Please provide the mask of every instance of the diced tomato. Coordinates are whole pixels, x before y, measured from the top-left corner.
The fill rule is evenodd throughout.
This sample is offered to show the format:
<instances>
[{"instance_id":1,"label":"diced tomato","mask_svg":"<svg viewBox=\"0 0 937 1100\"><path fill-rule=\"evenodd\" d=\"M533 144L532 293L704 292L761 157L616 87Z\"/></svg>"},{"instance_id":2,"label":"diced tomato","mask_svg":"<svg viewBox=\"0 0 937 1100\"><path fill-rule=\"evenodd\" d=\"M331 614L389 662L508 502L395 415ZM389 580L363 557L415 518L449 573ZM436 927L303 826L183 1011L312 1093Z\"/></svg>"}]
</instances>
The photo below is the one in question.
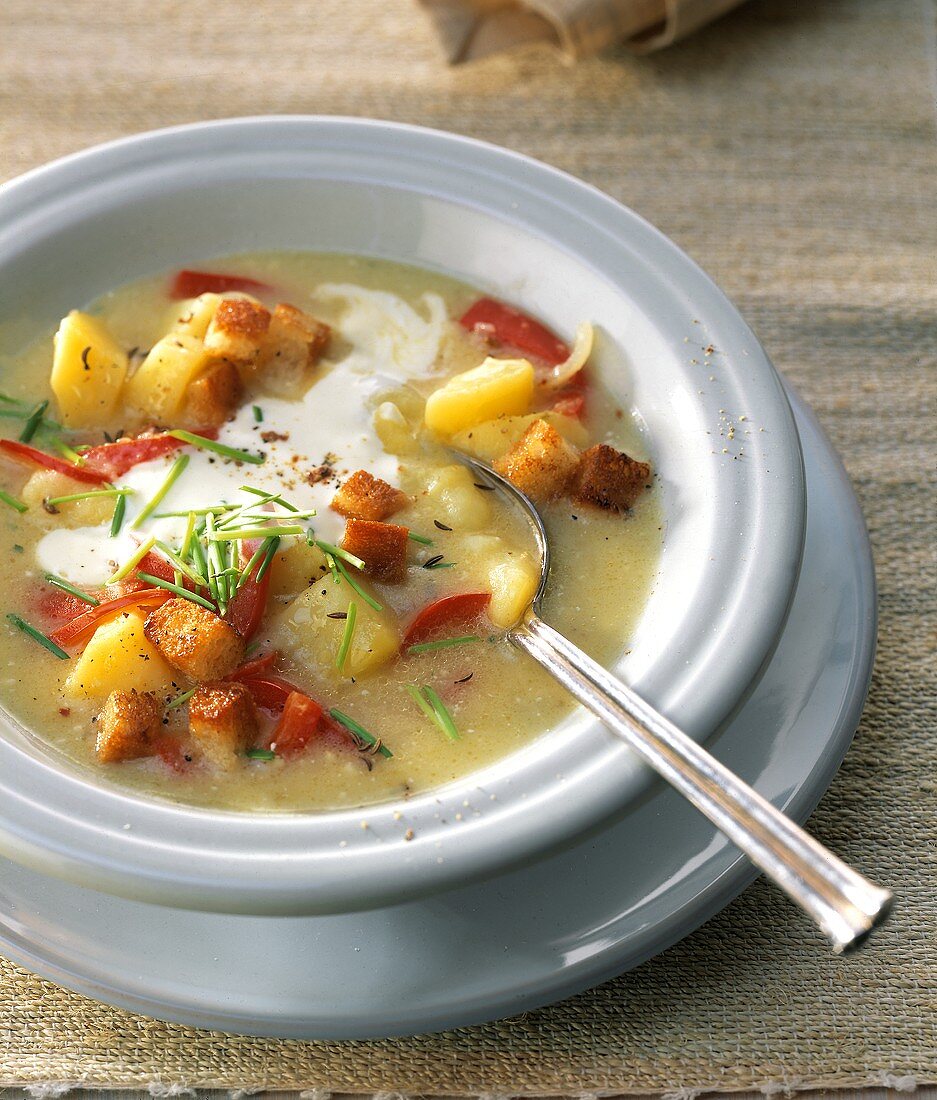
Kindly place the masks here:
<instances>
[{"instance_id":1,"label":"diced tomato","mask_svg":"<svg viewBox=\"0 0 937 1100\"><path fill-rule=\"evenodd\" d=\"M277 650L273 650L246 663L225 677L226 680L240 682L255 678L263 679L265 675L271 668L278 656Z\"/></svg>"},{"instance_id":2,"label":"diced tomato","mask_svg":"<svg viewBox=\"0 0 937 1100\"><path fill-rule=\"evenodd\" d=\"M91 605L60 589L49 586L42 586L38 591L33 602L38 614L47 620L56 621L69 621L89 610Z\"/></svg>"},{"instance_id":3,"label":"diced tomato","mask_svg":"<svg viewBox=\"0 0 937 1100\"><path fill-rule=\"evenodd\" d=\"M147 588L134 591L117 597L90 608L54 631L49 636L55 643L61 646L71 645L83 640L105 621L121 611L133 607L150 607L159 605L170 598L171 593L161 588Z\"/></svg>"},{"instance_id":4,"label":"diced tomato","mask_svg":"<svg viewBox=\"0 0 937 1100\"><path fill-rule=\"evenodd\" d=\"M266 608L270 584L270 573L269 569L259 582L256 578L263 564L262 558L256 564L249 575L242 583L228 607L225 618L245 640L249 640L259 628ZM260 544L260 540L245 542L242 551L242 567L246 565Z\"/></svg>"},{"instance_id":5,"label":"diced tomato","mask_svg":"<svg viewBox=\"0 0 937 1100\"><path fill-rule=\"evenodd\" d=\"M309 696L294 690L288 696L277 724L270 736L270 744L279 756L290 757L300 753L317 734L320 721L324 713L323 708Z\"/></svg>"},{"instance_id":6,"label":"diced tomato","mask_svg":"<svg viewBox=\"0 0 937 1100\"><path fill-rule=\"evenodd\" d=\"M176 772L181 772L185 770L188 763L185 756L184 745L176 738L165 734L154 742L154 755L159 756L163 763Z\"/></svg>"},{"instance_id":7,"label":"diced tomato","mask_svg":"<svg viewBox=\"0 0 937 1100\"><path fill-rule=\"evenodd\" d=\"M256 704L264 709L279 714L284 708L289 695L300 691L296 686L276 675L265 675L260 677L250 677L240 681L250 690Z\"/></svg>"},{"instance_id":8,"label":"diced tomato","mask_svg":"<svg viewBox=\"0 0 937 1100\"><path fill-rule=\"evenodd\" d=\"M584 392L563 392L558 395L552 406L553 411L565 416L576 419L582 419L585 413L586 397Z\"/></svg>"},{"instance_id":9,"label":"diced tomato","mask_svg":"<svg viewBox=\"0 0 937 1100\"><path fill-rule=\"evenodd\" d=\"M441 598L432 602L418 612L407 628L402 645L403 649L426 640L443 629L470 624L484 612L490 602L491 594L487 592L457 594Z\"/></svg>"},{"instance_id":10,"label":"diced tomato","mask_svg":"<svg viewBox=\"0 0 937 1100\"><path fill-rule=\"evenodd\" d=\"M35 468L44 468L64 474L78 481L99 485L108 480L108 476L98 471L47 454L21 442L5 439L0 441L0 457L4 457L19 464Z\"/></svg>"},{"instance_id":11,"label":"diced tomato","mask_svg":"<svg viewBox=\"0 0 937 1100\"><path fill-rule=\"evenodd\" d=\"M138 464L158 458L171 453L185 445L183 441L164 433L131 439L121 440L92 447L83 453L84 469L98 472L107 479L113 479L121 476Z\"/></svg>"},{"instance_id":12,"label":"diced tomato","mask_svg":"<svg viewBox=\"0 0 937 1100\"><path fill-rule=\"evenodd\" d=\"M491 336L501 343L529 354L551 365L559 364L568 358L570 353L568 346L546 327L526 314L491 298L482 298L469 308L459 321L468 330Z\"/></svg>"},{"instance_id":13,"label":"diced tomato","mask_svg":"<svg viewBox=\"0 0 937 1100\"><path fill-rule=\"evenodd\" d=\"M184 299L196 297L203 293L210 292L222 294L229 291L240 291L259 294L273 289L267 284L247 277L230 274L203 272L191 270L180 270L173 279L169 291L170 297L174 299Z\"/></svg>"}]
</instances>

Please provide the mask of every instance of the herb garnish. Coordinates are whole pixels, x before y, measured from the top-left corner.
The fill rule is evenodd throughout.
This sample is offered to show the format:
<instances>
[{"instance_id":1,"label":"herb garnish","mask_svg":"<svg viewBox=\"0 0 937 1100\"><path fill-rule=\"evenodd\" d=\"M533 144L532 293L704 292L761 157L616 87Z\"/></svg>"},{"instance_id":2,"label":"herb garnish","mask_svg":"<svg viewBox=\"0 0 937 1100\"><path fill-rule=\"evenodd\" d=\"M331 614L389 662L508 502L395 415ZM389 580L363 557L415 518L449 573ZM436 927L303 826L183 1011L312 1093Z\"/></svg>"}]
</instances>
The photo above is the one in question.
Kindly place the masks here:
<instances>
[{"instance_id":1,"label":"herb garnish","mask_svg":"<svg viewBox=\"0 0 937 1100\"><path fill-rule=\"evenodd\" d=\"M248 759L257 760L261 760L268 761L276 759L276 753L269 749L254 748L246 750L245 755Z\"/></svg>"},{"instance_id":2,"label":"herb garnish","mask_svg":"<svg viewBox=\"0 0 937 1100\"><path fill-rule=\"evenodd\" d=\"M171 710L176 708L187 702L194 694L197 689L194 687L178 695L165 705L165 710Z\"/></svg>"},{"instance_id":3,"label":"herb garnish","mask_svg":"<svg viewBox=\"0 0 937 1100\"><path fill-rule=\"evenodd\" d=\"M10 613L6 617L13 625L33 639L50 652L60 659L69 660L69 654L44 634L17 615Z\"/></svg>"},{"instance_id":4,"label":"herb garnish","mask_svg":"<svg viewBox=\"0 0 937 1100\"><path fill-rule=\"evenodd\" d=\"M253 416L256 423L262 423L264 419L263 409L257 405L253 405Z\"/></svg>"},{"instance_id":5,"label":"herb garnish","mask_svg":"<svg viewBox=\"0 0 937 1100\"><path fill-rule=\"evenodd\" d=\"M48 583L66 592L91 606L99 606L100 601L94 597L84 592L66 580L51 573L46 573L45 578Z\"/></svg>"},{"instance_id":6,"label":"herb garnish","mask_svg":"<svg viewBox=\"0 0 937 1100\"><path fill-rule=\"evenodd\" d=\"M354 601L350 601L347 611L343 636L336 657L335 666L340 673L343 669L350 650L354 634L357 611L357 606Z\"/></svg>"},{"instance_id":7,"label":"herb garnish","mask_svg":"<svg viewBox=\"0 0 937 1100\"><path fill-rule=\"evenodd\" d=\"M239 461L258 465L264 463L266 457L262 454L255 454L235 448L181 429L172 429L167 434L193 446Z\"/></svg>"},{"instance_id":8,"label":"herb garnish","mask_svg":"<svg viewBox=\"0 0 937 1100\"><path fill-rule=\"evenodd\" d=\"M215 605L200 595L174 583L142 571L137 573L137 577L155 587L159 587L171 592L180 597L193 601L210 610L215 612Z\"/></svg>"},{"instance_id":9,"label":"herb garnish","mask_svg":"<svg viewBox=\"0 0 937 1100\"><path fill-rule=\"evenodd\" d=\"M151 499L135 518L131 525L132 529L137 529L155 510L184 471L189 462L189 456L184 454L177 457L173 463L162 484Z\"/></svg>"},{"instance_id":10,"label":"herb garnish","mask_svg":"<svg viewBox=\"0 0 937 1100\"><path fill-rule=\"evenodd\" d=\"M329 712L330 716L355 735L367 745L376 746L376 751L386 758L394 757L392 751L352 718L336 708L331 708Z\"/></svg>"},{"instance_id":11,"label":"herb garnish","mask_svg":"<svg viewBox=\"0 0 937 1100\"><path fill-rule=\"evenodd\" d=\"M340 574L365 602L375 610L379 612L383 610L383 605L381 604L366 592L349 572L341 560L337 559L332 560L338 572L336 578Z\"/></svg>"},{"instance_id":12,"label":"herb garnish","mask_svg":"<svg viewBox=\"0 0 937 1100\"><path fill-rule=\"evenodd\" d=\"M27 511L28 507L25 503L9 494L4 491L0 490L0 501L22 514Z\"/></svg>"},{"instance_id":13,"label":"herb garnish","mask_svg":"<svg viewBox=\"0 0 937 1100\"><path fill-rule=\"evenodd\" d=\"M429 546L433 545L433 539L415 533L411 531L408 531L408 538L413 541L425 545Z\"/></svg>"},{"instance_id":14,"label":"herb garnish","mask_svg":"<svg viewBox=\"0 0 937 1100\"><path fill-rule=\"evenodd\" d=\"M153 547L156 541L155 536L151 536L150 538L140 545L131 557L120 567L116 570L106 582L107 586L123 579L131 573Z\"/></svg>"},{"instance_id":15,"label":"herb garnish","mask_svg":"<svg viewBox=\"0 0 937 1100\"><path fill-rule=\"evenodd\" d=\"M365 570L365 562L361 559L350 553L321 539L316 539L315 543L321 550L337 559L342 559L356 568L360 570Z\"/></svg>"},{"instance_id":16,"label":"herb garnish","mask_svg":"<svg viewBox=\"0 0 937 1100\"><path fill-rule=\"evenodd\" d=\"M477 635L467 635L444 639L412 645L407 647L407 653L414 655L479 641L480 637Z\"/></svg>"},{"instance_id":17,"label":"herb garnish","mask_svg":"<svg viewBox=\"0 0 937 1100\"><path fill-rule=\"evenodd\" d=\"M434 521L434 525L440 530L448 532L451 532L453 529L437 519Z\"/></svg>"},{"instance_id":18,"label":"herb garnish","mask_svg":"<svg viewBox=\"0 0 937 1100\"><path fill-rule=\"evenodd\" d=\"M50 402L46 399L37 404L28 417L18 439L22 442L27 443L32 440L43 419L44 414Z\"/></svg>"},{"instance_id":19,"label":"herb garnish","mask_svg":"<svg viewBox=\"0 0 937 1100\"><path fill-rule=\"evenodd\" d=\"M436 692L430 686L419 687L413 684L407 684L406 690L423 713L451 740L459 740L459 734L451 715Z\"/></svg>"},{"instance_id":20,"label":"herb garnish","mask_svg":"<svg viewBox=\"0 0 937 1100\"><path fill-rule=\"evenodd\" d=\"M116 537L119 533L122 527L126 511L126 495L121 495L117 500L112 518L110 530L110 537Z\"/></svg>"},{"instance_id":21,"label":"herb garnish","mask_svg":"<svg viewBox=\"0 0 937 1100\"><path fill-rule=\"evenodd\" d=\"M44 503L53 506L89 499L114 497L132 495L136 490L121 488L107 488L105 489L75 493L57 497L45 498Z\"/></svg>"}]
</instances>

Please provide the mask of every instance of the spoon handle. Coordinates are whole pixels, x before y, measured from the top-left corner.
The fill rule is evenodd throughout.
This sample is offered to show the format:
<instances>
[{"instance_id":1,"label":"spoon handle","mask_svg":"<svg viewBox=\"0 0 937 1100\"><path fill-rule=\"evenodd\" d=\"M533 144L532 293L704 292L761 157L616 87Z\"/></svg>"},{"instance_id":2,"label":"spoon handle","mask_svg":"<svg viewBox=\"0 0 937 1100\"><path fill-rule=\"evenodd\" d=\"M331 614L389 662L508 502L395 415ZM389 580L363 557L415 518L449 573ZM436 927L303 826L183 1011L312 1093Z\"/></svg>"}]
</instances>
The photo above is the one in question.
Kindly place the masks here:
<instances>
[{"instance_id":1,"label":"spoon handle","mask_svg":"<svg viewBox=\"0 0 937 1100\"><path fill-rule=\"evenodd\" d=\"M710 820L773 881L812 918L839 954L861 944L873 928L884 921L891 906L892 894L851 869L575 645L531 612L520 627L511 632L511 640L532 657Z\"/></svg>"}]
</instances>

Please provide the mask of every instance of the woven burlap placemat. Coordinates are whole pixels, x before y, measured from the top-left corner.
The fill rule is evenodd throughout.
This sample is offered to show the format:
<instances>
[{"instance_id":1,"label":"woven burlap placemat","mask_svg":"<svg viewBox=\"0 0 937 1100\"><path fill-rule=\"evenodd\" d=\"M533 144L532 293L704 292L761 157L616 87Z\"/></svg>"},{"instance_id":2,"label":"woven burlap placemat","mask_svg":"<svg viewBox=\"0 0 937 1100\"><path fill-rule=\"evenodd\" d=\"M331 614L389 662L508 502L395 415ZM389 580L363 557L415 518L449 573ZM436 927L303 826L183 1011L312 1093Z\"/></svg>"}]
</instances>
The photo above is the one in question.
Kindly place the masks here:
<instances>
[{"instance_id":1,"label":"woven burlap placemat","mask_svg":"<svg viewBox=\"0 0 937 1100\"><path fill-rule=\"evenodd\" d=\"M0 961L0 1084L64 1081L90 1084L293 1088L424 1093L527 1093L846 1086L937 1081L937 984L934 971L937 705L934 692L933 403L937 365L935 171L932 95L933 6L914 0L754 0L672 50L644 59L615 54L564 69L546 49L448 70L423 14L405 0L228 0L136 0L94 5L60 0L4 0L0 42L0 169L7 176L85 145L141 129L203 118L267 112L318 112L372 115L450 128L512 146L570 170L632 205L685 247L733 296L779 366L813 405L844 457L871 526L881 590L880 650L870 699L856 743L811 824L821 839L895 888L901 900L892 923L864 953L846 960L831 958L794 910L759 883L699 932L636 971L559 1005L504 1022L407 1041L323 1044L239 1039L167 1025L94 1004Z\"/></svg>"}]
</instances>

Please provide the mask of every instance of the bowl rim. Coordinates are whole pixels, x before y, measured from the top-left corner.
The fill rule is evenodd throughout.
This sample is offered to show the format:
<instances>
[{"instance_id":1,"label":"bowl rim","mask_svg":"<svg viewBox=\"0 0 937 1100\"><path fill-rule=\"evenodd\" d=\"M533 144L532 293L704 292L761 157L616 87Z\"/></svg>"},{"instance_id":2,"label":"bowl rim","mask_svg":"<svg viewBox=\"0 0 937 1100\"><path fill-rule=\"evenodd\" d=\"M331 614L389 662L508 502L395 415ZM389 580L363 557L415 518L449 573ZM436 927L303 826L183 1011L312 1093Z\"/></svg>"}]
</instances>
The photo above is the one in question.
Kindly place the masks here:
<instances>
[{"instance_id":1,"label":"bowl rim","mask_svg":"<svg viewBox=\"0 0 937 1100\"><path fill-rule=\"evenodd\" d=\"M407 823L420 822L410 843L395 818L400 802L322 814L277 814L206 810L143 798L94 783L0 736L0 852L13 859L103 890L167 904L240 912L348 911L442 890L455 883L487 875L567 843L622 811L634 790L634 759L619 745L563 774L563 813L543 812L557 795L555 753L546 747L525 788L500 765L407 801ZM732 676L709 654L665 707L677 720L692 712L691 686L706 696L700 735L711 733L738 705L773 651L793 595L803 548L805 496L803 461L793 415L781 382L760 345L729 300L687 255L639 215L589 184L530 157L472 138L408 124L337 116L291 115L225 119L150 131L89 148L30 171L0 187L0 267L4 262L4 241L20 243L49 208L107 180L125 179L131 189L134 174L182 166L196 152L222 158L286 152L305 141L352 158L377 153L394 166L416 157L503 187L505 195L522 190L608 238L608 248L628 246L692 301L692 312L718 331L728 327L747 349L746 376L735 381L757 395L763 420L770 409L772 472L783 499L769 502L763 482L751 471L752 504L760 522L758 570L747 569L740 598L719 628L735 648L739 663ZM478 792L481 777L492 804L454 831L444 828L440 805L453 814L468 792ZM746 592L757 592L762 615L738 613ZM649 677L650 697L658 698L663 686ZM507 196L499 217L512 222ZM577 733L579 747L596 722Z\"/></svg>"}]
</instances>

